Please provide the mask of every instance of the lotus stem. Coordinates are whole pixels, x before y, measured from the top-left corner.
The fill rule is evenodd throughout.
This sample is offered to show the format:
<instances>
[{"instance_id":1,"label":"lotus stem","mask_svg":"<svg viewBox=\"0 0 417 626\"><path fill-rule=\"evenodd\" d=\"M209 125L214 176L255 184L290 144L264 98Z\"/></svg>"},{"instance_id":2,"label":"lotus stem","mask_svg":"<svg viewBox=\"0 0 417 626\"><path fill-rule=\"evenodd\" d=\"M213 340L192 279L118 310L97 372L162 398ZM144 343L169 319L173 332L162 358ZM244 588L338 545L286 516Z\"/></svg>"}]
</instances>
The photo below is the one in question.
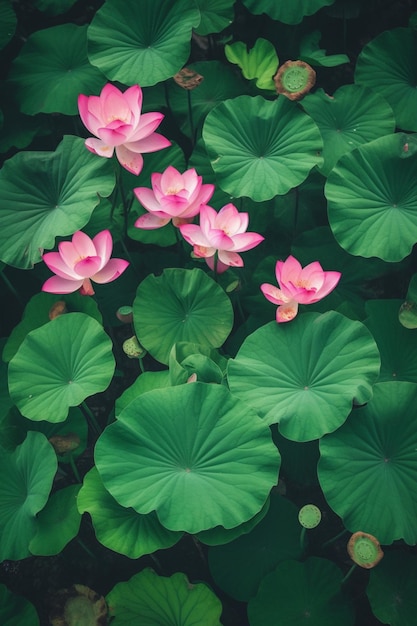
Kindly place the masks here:
<instances>
[{"instance_id":1,"label":"lotus stem","mask_svg":"<svg viewBox=\"0 0 417 626\"><path fill-rule=\"evenodd\" d=\"M84 550L89 556L95 560L97 559L96 555L90 550L82 540L78 537L77 536L77 541L78 543Z\"/></svg>"},{"instance_id":2,"label":"lotus stem","mask_svg":"<svg viewBox=\"0 0 417 626\"><path fill-rule=\"evenodd\" d=\"M0 273L1 276L6 286L16 299L21 306L24 307L24 302L23 300L13 285L10 281L5 274L3 269Z\"/></svg>"},{"instance_id":3,"label":"lotus stem","mask_svg":"<svg viewBox=\"0 0 417 626\"><path fill-rule=\"evenodd\" d=\"M303 553L304 553L306 545L306 528L304 527L301 528L300 539L300 547Z\"/></svg>"},{"instance_id":4,"label":"lotus stem","mask_svg":"<svg viewBox=\"0 0 417 626\"><path fill-rule=\"evenodd\" d=\"M344 529L334 537L325 542L322 546L322 550L323 549L327 547L336 541L341 537L349 531L346 529Z\"/></svg>"},{"instance_id":5,"label":"lotus stem","mask_svg":"<svg viewBox=\"0 0 417 626\"><path fill-rule=\"evenodd\" d=\"M341 586L345 584L349 579L353 573L356 568L358 567L357 564L354 563L350 568L347 573L344 577L341 582Z\"/></svg>"},{"instance_id":6,"label":"lotus stem","mask_svg":"<svg viewBox=\"0 0 417 626\"><path fill-rule=\"evenodd\" d=\"M190 128L191 138L192 148L194 148L195 142L195 130L193 118L192 107L191 94L191 90L189 89L188 88L187 93L188 113Z\"/></svg>"},{"instance_id":7,"label":"lotus stem","mask_svg":"<svg viewBox=\"0 0 417 626\"><path fill-rule=\"evenodd\" d=\"M75 463L74 457L72 451L69 456L70 464L75 477L78 483L82 483L78 470Z\"/></svg>"},{"instance_id":8,"label":"lotus stem","mask_svg":"<svg viewBox=\"0 0 417 626\"><path fill-rule=\"evenodd\" d=\"M87 405L85 401L84 401L79 405L86 418L89 425L96 433L99 437L101 434L102 430L99 425L95 417L92 412Z\"/></svg>"}]
</instances>

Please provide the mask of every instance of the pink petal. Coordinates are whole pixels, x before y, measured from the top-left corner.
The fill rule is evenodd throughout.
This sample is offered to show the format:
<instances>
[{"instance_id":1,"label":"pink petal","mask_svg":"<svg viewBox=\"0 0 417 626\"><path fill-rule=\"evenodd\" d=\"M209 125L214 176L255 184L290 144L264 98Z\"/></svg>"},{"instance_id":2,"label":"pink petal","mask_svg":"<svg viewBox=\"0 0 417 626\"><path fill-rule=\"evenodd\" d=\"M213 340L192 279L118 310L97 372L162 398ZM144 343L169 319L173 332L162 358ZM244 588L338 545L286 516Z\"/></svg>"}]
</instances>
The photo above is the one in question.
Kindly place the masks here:
<instances>
[{"instance_id":1,"label":"pink petal","mask_svg":"<svg viewBox=\"0 0 417 626\"><path fill-rule=\"evenodd\" d=\"M233 250L239 252L250 250L258 245L264 240L263 236L256 233L243 233L237 234L232 236L233 244Z\"/></svg>"},{"instance_id":2,"label":"pink petal","mask_svg":"<svg viewBox=\"0 0 417 626\"><path fill-rule=\"evenodd\" d=\"M323 270L319 262L315 261L314 261L303 268L301 272L301 277L303 280L307 280L311 277L324 274Z\"/></svg>"},{"instance_id":3,"label":"pink petal","mask_svg":"<svg viewBox=\"0 0 417 626\"><path fill-rule=\"evenodd\" d=\"M158 217L156 214L146 213L137 219L134 224L135 227L144 229L148 229L150 230L159 228L164 226L169 223L170 217L166 218Z\"/></svg>"},{"instance_id":4,"label":"pink petal","mask_svg":"<svg viewBox=\"0 0 417 626\"><path fill-rule=\"evenodd\" d=\"M243 267L244 264L241 256L235 252L229 251L219 250L218 255L219 261L228 266L239 267Z\"/></svg>"},{"instance_id":5,"label":"pink petal","mask_svg":"<svg viewBox=\"0 0 417 626\"><path fill-rule=\"evenodd\" d=\"M139 85L133 85L127 89L124 93L124 97L132 113L133 118L132 122L133 122L137 125L139 121L141 113L142 104L143 96L142 90Z\"/></svg>"},{"instance_id":6,"label":"pink petal","mask_svg":"<svg viewBox=\"0 0 417 626\"><path fill-rule=\"evenodd\" d=\"M187 224L179 226L181 234L188 243L192 245L196 245L209 248L211 247L209 242L204 235L201 230L200 226L193 224Z\"/></svg>"},{"instance_id":7,"label":"pink petal","mask_svg":"<svg viewBox=\"0 0 417 626\"><path fill-rule=\"evenodd\" d=\"M99 270L100 264L100 257L96 256L92 257L87 257L81 260L75 264L74 269L78 275L83 277L88 278L92 276Z\"/></svg>"},{"instance_id":8,"label":"pink petal","mask_svg":"<svg viewBox=\"0 0 417 626\"><path fill-rule=\"evenodd\" d=\"M110 146L118 146L127 143L128 132L131 127L127 124L116 129L103 128L99 128L97 132L98 135L105 145Z\"/></svg>"},{"instance_id":9,"label":"pink petal","mask_svg":"<svg viewBox=\"0 0 417 626\"><path fill-rule=\"evenodd\" d=\"M205 258L214 256L217 251L215 250L217 249L207 246L194 245L193 251L194 255L200 258Z\"/></svg>"},{"instance_id":10,"label":"pink petal","mask_svg":"<svg viewBox=\"0 0 417 626\"><path fill-rule=\"evenodd\" d=\"M175 193L185 187L182 175L180 173L177 169L172 166L168 166L161 176L160 181L160 187L161 191L164 195L168 193L173 193L172 189L175 190Z\"/></svg>"},{"instance_id":11,"label":"pink petal","mask_svg":"<svg viewBox=\"0 0 417 626\"><path fill-rule=\"evenodd\" d=\"M229 203L222 208L219 212L216 221L216 227L225 230L231 235L244 232L247 228L249 220L249 217L247 213L239 213L237 209L233 204Z\"/></svg>"},{"instance_id":12,"label":"pink petal","mask_svg":"<svg viewBox=\"0 0 417 626\"><path fill-rule=\"evenodd\" d=\"M82 94L78 95L78 106L80 117L84 125L88 130L94 134L97 127L95 124L91 124L90 120L89 103L90 98ZM95 120L98 124L99 121L96 117Z\"/></svg>"},{"instance_id":13,"label":"pink petal","mask_svg":"<svg viewBox=\"0 0 417 626\"><path fill-rule=\"evenodd\" d=\"M301 264L294 257L290 255L285 262L279 261L277 262L275 271L278 284L282 287L282 284L290 281L295 282L295 281L302 269Z\"/></svg>"},{"instance_id":14,"label":"pink petal","mask_svg":"<svg viewBox=\"0 0 417 626\"><path fill-rule=\"evenodd\" d=\"M289 300L282 291L273 285L265 283L260 286L261 290L266 299L274 304L279 305L288 304Z\"/></svg>"},{"instance_id":15,"label":"pink petal","mask_svg":"<svg viewBox=\"0 0 417 626\"><path fill-rule=\"evenodd\" d=\"M337 285L341 277L341 272L329 271L325 273L325 280L323 286L317 291L316 296L317 299L321 299L328 295Z\"/></svg>"},{"instance_id":16,"label":"pink petal","mask_svg":"<svg viewBox=\"0 0 417 626\"><path fill-rule=\"evenodd\" d=\"M208 239L210 230L217 228L216 224L217 212L213 208L208 205L202 205L200 208L200 226L203 233Z\"/></svg>"},{"instance_id":17,"label":"pink petal","mask_svg":"<svg viewBox=\"0 0 417 626\"><path fill-rule=\"evenodd\" d=\"M155 112L149 112L141 115L140 120L136 127L133 130L129 139L130 142L136 142L144 140L147 137L154 133L162 121L164 117L163 113Z\"/></svg>"},{"instance_id":18,"label":"pink petal","mask_svg":"<svg viewBox=\"0 0 417 626\"><path fill-rule=\"evenodd\" d=\"M89 278L85 278L81 287L80 290L81 295L86 295L91 296L95 294L93 287Z\"/></svg>"},{"instance_id":19,"label":"pink petal","mask_svg":"<svg viewBox=\"0 0 417 626\"><path fill-rule=\"evenodd\" d=\"M73 236L71 243L78 254L80 258L88 257L92 257L96 256L96 249L92 240L88 235L81 231L76 231Z\"/></svg>"},{"instance_id":20,"label":"pink petal","mask_svg":"<svg viewBox=\"0 0 417 626\"><path fill-rule=\"evenodd\" d=\"M223 230L213 229L207 233L207 238L210 245L215 248L219 250L226 250L233 249L234 246L233 239L226 234Z\"/></svg>"},{"instance_id":21,"label":"pink petal","mask_svg":"<svg viewBox=\"0 0 417 626\"><path fill-rule=\"evenodd\" d=\"M136 175L140 173L143 167L143 158L141 154L130 151L125 145L121 145L116 147L116 155L121 165L130 172Z\"/></svg>"},{"instance_id":22,"label":"pink petal","mask_svg":"<svg viewBox=\"0 0 417 626\"><path fill-rule=\"evenodd\" d=\"M276 321L279 323L284 323L290 321L295 318L298 312L298 304L292 300L291 302L282 305L278 307L276 314Z\"/></svg>"},{"instance_id":23,"label":"pink petal","mask_svg":"<svg viewBox=\"0 0 417 626\"><path fill-rule=\"evenodd\" d=\"M100 95L100 99L102 104L102 118L104 123L107 124L115 119L120 120L127 124L131 123L131 116L132 118L131 110L123 95L124 94L111 84L107 84L103 89Z\"/></svg>"},{"instance_id":24,"label":"pink petal","mask_svg":"<svg viewBox=\"0 0 417 626\"><path fill-rule=\"evenodd\" d=\"M101 284L111 282L120 276L126 269L129 265L129 262L123 259L113 258L108 262L106 266L90 278L95 282Z\"/></svg>"},{"instance_id":25,"label":"pink petal","mask_svg":"<svg viewBox=\"0 0 417 626\"><path fill-rule=\"evenodd\" d=\"M63 262L71 272L75 274L74 270L74 266L80 259L80 255L78 251L75 247L72 242L66 241L61 241L58 246L59 254ZM57 267L61 267L58 264L58 260L56 263Z\"/></svg>"},{"instance_id":26,"label":"pink petal","mask_svg":"<svg viewBox=\"0 0 417 626\"><path fill-rule=\"evenodd\" d=\"M168 147L172 144L168 139L158 133L154 133L138 141L131 142L130 139L126 146L128 149L134 152L141 153L145 153L154 152L164 148Z\"/></svg>"},{"instance_id":27,"label":"pink petal","mask_svg":"<svg viewBox=\"0 0 417 626\"><path fill-rule=\"evenodd\" d=\"M147 188L143 187L139 187L133 189L134 194L138 200L142 205L146 209L151 212L161 212L161 207L159 203L155 197L155 195L153 191Z\"/></svg>"},{"instance_id":28,"label":"pink petal","mask_svg":"<svg viewBox=\"0 0 417 626\"><path fill-rule=\"evenodd\" d=\"M111 234L109 230L103 230L94 237L92 241L96 250L97 257L100 257L101 261L100 269L106 265L111 255L113 247L113 243Z\"/></svg>"},{"instance_id":29,"label":"pink petal","mask_svg":"<svg viewBox=\"0 0 417 626\"><path fill-rule=\"evenodd\" d=\"M58 294L62 294L71 293L76 291L82 286L83 280L69 280L62 278L58 276L53 276L44 283L42 287L42 291L52 293Z\"/></svg>"},{"instance_id":30,"label":"pink petal","mask_svg":"<svg viewBox=\"0 0 417 626\"><path fill-rule=\"evenodd\" d=\"M230 267L228 264L224 264L218 257L217 262L216 264L215 261L215 254L213 254L213 255L205 259L207 264L210 268L210 269L214 271L218 274L220 274L226 271Z\"/></svg>"},{"instance_id":31,"label":"pink petal","mask_svg":"<svg viewBox=\"0 0 417 626\"><path fill-rule=\"evenodd\" d=\"M61 256L60 252L50 252L44 254L42 258L49 269L53 272L58 276L62 278L70 280L79 278L72 268L67 265ZM71 246L71 242L61 242L63 243L67 243Z\"/></svg>"},{"instance_id":32,"label":"pink petal","mask_svg":"<svg viewBox=\"0 0 417 626\"><path fill-rule=\"evenodd\" d=\"M100 139L93 138L89 138L85 140L85 146L92 152L100 156L107 158L112 158L114 150L114 146L103 143Z\"/></svg>"}]
</instances>

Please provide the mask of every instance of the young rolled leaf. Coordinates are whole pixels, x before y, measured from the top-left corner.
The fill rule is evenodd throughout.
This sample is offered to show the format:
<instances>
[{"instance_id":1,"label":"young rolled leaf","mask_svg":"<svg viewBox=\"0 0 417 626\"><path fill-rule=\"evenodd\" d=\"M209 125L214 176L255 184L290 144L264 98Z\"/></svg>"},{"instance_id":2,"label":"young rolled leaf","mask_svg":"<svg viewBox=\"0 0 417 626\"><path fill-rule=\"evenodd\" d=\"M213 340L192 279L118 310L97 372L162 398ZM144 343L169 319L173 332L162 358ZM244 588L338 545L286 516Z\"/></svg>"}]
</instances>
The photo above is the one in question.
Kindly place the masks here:
<instances>
[{"instance_id":1,"label":"young rolled leaf","mask_svg":"<svg viewBox=\"0 0 417 626\"><path fill-rule=\"evenodd\" d=\"M349 418L341 428L320 440L320 460L318 466L319 481L329 506L342 518L346 528L353 532L359 530L375 535L382 544L389 544L398 539L404 539L407 544L414 545L417 540L417 497L413 487L417 470L417 459L415 453L417 446L417 436L415 427L417 394L416 384L407 382L384 382L375 384L373 397L366 406L353 410Z\"/></svg>"},{"instance_id":2,"label":"young rolled leaf","mask_svg":"<svg viewBox=\"0 0 417 626\"><path fill-rule=\"evenodd\" d=\"M200 623L206 626L221 626L220 617L222 610L221 602L207 586L202 583L196 584L190 583L185 574L179 573L173 574L170 578L158 576L152 569L148 568L133 576L130 580L116 584L106 597L113 626L129 626L139 623L143 626L169 626L173 623L177 626L193 626Z\"/></svg>"},{"instance_id":3,"label":"young rolled leaf","mask_svg":"<svg viewBox=\"0 0 417 626\"><path fill-rule=\"evenodd\" d=\"M122 4L117 0L107 0L105 4L97 11L88 29L88 52L91 63L96 66L111 80L130 85L138 83L142 86L150 86L167 79L176 74L187 61L190 51L191 30L200 23L200 14L195 4L184 0L143 0L139 3L134 0L125 0Z\"/></svg>"},{"instance_id":4,"label":"young rolled leaf","mask_svg":"<svg viewBox=\"0 0 417 626\"><path fill-rule=\"evenodd\" d=\"M0 194L2 198L0 209L0 219L2 226L0 233L0 259L6 263L27 270L40 261L44 249L53 249L56 237L71 235L86 224L99 200L99 195L108 196L113 191L115 180L112 165L107 159L99 159L84 148L84 139L66 135L55 152L20 152L7 160L0 171Z\"/></svg>"},{"instance_id":5,"label":"young rolled leaf","mask_svg":"<svg viewBox=\"0 0 417 626\"><path fill-rule=\"evenodd\" d=\"M127 556L132 559L137 559L146 554L150 554L158 550L173 546L181 537L183 533L170 531L162 526L154 512L144 515L138 514L134 509L121 506L105 488L96 468L94 466L84 477L83 484L77 499L78 509L81 513L88 512L91 516L92 521L98 541L111 550Z\"/></svg>"},{"instance_id":6,"label":"young rolled leaf","mask_svg":"<svg viewBox=\"0 0 417 626\"><path fill-rule=\"evenodd\" d=\"M133 306L135 331L140 342L151 355L160 362L168 364L171 349L176 342L185 341L199 343L205 346L216 348L223 344L230 332L233 324L233 310L230 300L222 288L200 269L187 270L183 269L165 269L161 276L148 275L139 286Z\"/></svg>"},{"instance_id":7,"label":"young rolled leaf","mask_svg":"<svg viewBox=\"0 0 417 626\"><path fill-rule=\"evenodd\" d=\"M296 104L283 97L273 101L268 101L261 97L240 96L223 102L207 115L203 129L203 137L219 186L225 191L237 197L248 196L256 201L268 200L277 195L282 195L303 182L313 167L322 163L322 159L318 154L322 149L322 140L318 128L311 118L299 109Z\"/></svg>"},{"instance_id":8,"label":"young rolled leaf","mask_svg":"<svg viewBox=\"0 0 417 626\"><path fill-rule=\"evenodd\" d=\"M122 506L131 507L139 513L146 514L155 510L161 523L168 529L193 533L220 525L227 529L235 527L253 517L263 506L270 490L277 480L280 460L278 452L272 442L269 428L249 409L222 386L198 382L149 392L132 401L120 414L117 421L108 426L97 442L95 450L96 465L105 487Z\"/></svg>"},{"instance_id":9,"label":"young rolled leaf","mask_svg":"<svg viewBox=\"0 0 417 626\"><path fill-rule=\"evenodd\" d=\"M0 457L0 468L2 479L0 486L0 561L24 559L30 555L29 544L36 532L36 514L41 511L47 502L57 468L57 462L55 452L45 436L40 433L29 432L24 442L11 454L2 449Z\"/></svg>"},{"instance_id":10,"label":"young rolled leaf","mask_svg":"<svg viewBox=\"0 0 417 626\"><path fill-rule=\"evenodd\" d=\"M325 188L325 194L328 200L328 217L333 233L339 244L351 254L367 258L374 256L390 262L400 261L409 254L417 240L417 136L398 133L381 137L342 156L329 175Z\"/></svg>"},{"instance_id":11,"label":"young rolled leaf","mask_svg":"<svg viewBox=\"0 0 417 626\"><path fill-rule=\"evenodd\" d=\"M397 127L407 131L417 131L417 120L414 112L417 107L417 93L415 87L417 80L417 31L412 28L396 28L382 33L363 48L358 58L355 73L355 83L365 85L382 95L389 103L394 111Z\"/></svg>"},{"instance_id":12,"label":"young rolled leaf","mask_svg":"<svg viewBox=\"0 0 417 626\"><path fill-rule=\"evenodd\" d=\"M12 399L23 415L35 421L44 420L56 423L66 420L70 406L77 406L88 397L106 389L112 378L115 366L111 340L97 321L82 313L70 313L59 317L29 333L24 340L9 365L9 388Z\"/></svg>"},{"instance_id":13,"label":"young rolled leaf","mask_svg":"<svg viewBox=\"0 0 417 626\"><path fill-rule=\"evenodd\" d=\"M352 321L338 313L332 311L321 315L316 313L304 313L284 327L273 322L260 328L246 338L235 358L229 360L227 374L231 392L255 409L268 424L278 423L281 435L294 441L310 441L335 430L345 421L351 411L352 403L362 404L370 399L373 385L379 373L380 361L376 344L366 327L359 322Z\"/></svg>"}]
</instances>

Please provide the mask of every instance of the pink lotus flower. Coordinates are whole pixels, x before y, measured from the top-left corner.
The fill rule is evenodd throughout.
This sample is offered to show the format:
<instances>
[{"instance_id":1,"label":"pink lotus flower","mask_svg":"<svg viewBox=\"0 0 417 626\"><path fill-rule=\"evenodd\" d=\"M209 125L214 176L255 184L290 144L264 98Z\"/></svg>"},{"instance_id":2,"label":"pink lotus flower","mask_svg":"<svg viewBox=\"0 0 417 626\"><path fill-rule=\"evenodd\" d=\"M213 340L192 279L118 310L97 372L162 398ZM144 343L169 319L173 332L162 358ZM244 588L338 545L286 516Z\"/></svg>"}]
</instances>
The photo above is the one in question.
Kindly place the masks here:
<instances>
[{"instance_id":1,"label":"pink lotus flower","mask_svg":"<svg viewBox=\"0 0 417 626\"><path fill-rule=\"evenodd\" d=\"M261 284L261 289L266 299L278 306L276 317L278 323L291 321L297 314L299 304L312 304L327 296L337 285L341 276L341 272L329 271L323 271L319 262L313 262L302 269L300 262L290 255L285 262L277 260L275 271L279 288L267 283Z\"/></svg>"},{"instance_id":2,"label":"pink lotus flower","mask_svg":"<svg viewBox=\"0 0 417 626\"><path fill-rule=\"evenodd\" d=\"M194 246L193 252L195 256L205 258L208 265L211 269L221 273L227 270L229 266L242 267L244 262L238 253L252 249L264 240L264 237L256 233L245 232L248 226L249 217L247 213L239 213L236 207L232 204L226 204L218 213L208 205L203 205L200 210L200 226L189 224L179 226L181 233L186 241Z\"/></svg>"},{"instance_id":3,"label":"pink lotus flower","mask_svg":"<svg viewBox=\"0 0 417 626\"><path fill-rule=\"evenodd\" d=\"M130 86L124 93L108 82L104 87L99 96L92 96L78 95L78 106L81 120L90 132L98 138L88 138L85 142L86 147L95 154L108 158L112 157L115 148L117 158L122 166L132 173L138 175L142 169L143 165L142 153L154 152L171 145L170 141L161 135L154 132L161 122L164 115L157 112L152 112L141 114L142 100L142 91L139 85Z\"/></svg>"},{"instance_id":4,"label":"pink lotus flower","mask_svg":"<svg viewBox=\"0 0 417 626\"><path fill-rule=\"evenodd\" d=\"M214 193L214 184L202 184L202 177L198 176L195 169L189 169L182 174L170 165L163 173L153 173L151 177L152 190L144 187L138 187L133 190L140 203L146 208L149 213L143 215L136 220L135 226L144 229L154 229L164 226L172 219L174 226L190 222L199 213L201 205L206 204Z\"/></svg>"},{"instance_id":5,"label":"pink lotus flower","mask_svg":"<svg viewBox=\"0 0 417 626\"><path fill-rule=\"evenodd\" d=\"M112 236L108 230L104 230L91 239L84 233L78 230L73 236L71 242L67 241L60 242L58 246L59 251L45 253L42 257L46 264L56 275L48 279L42 287L42 291L58 294L71 293L79 289L82 295L93 295L94 291L91 280L97 283L107 283L112 281L122 274L129 264L126 260L116 258L110 259L113 247Z\"/></svg>"}]
</instances>

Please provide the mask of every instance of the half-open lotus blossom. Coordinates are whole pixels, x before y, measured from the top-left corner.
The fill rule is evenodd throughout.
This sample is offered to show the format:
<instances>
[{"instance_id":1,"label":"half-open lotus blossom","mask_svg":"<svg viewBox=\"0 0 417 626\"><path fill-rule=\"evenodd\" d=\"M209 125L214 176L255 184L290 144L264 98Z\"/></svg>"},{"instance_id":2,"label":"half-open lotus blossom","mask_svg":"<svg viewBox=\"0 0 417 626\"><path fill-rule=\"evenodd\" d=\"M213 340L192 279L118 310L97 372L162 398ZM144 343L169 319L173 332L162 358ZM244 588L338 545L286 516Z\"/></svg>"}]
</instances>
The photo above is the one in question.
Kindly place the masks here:
<instances>
[{"instance_id":1,"label":"half-open lotus blossom","mask_svg":"<svg viewBox=\"0 0 417 626\"><path fill-rule=\"evenodd\" d=\"M233 204L229 203L222 208L218 213L211 207L207 205L203 205L200 210L200 225L188 224L179 226L181 233L186 241L194 246L193 251L196 257L205 258L206 262L211 269L221 273L227 270L229 266L240 267L244 264L242 258L238 253L252 249L265 239L259 234L251 232L246 232L248 225L249 218L247 213L239 213L237 209Z\"/></svg>"},{"instance_id":2,"label":"half-open lotus blossom","mask_svg":"<svg viewBox=\"0 0 417 626\"><path fill-rule=\"evenodd\" d=\"M271 284L265 283L261 285L261 290L267 299L278 306L276 317L277 322L287 322L293 319L297 314L299 304L312 304L327 296L337 285L341 276L341 272L323 270L319 262L313 262L303 268L297 259L290 255L285 261L277 261L275 271L279 288Z\"/></svg>"},{"instance_id":3,"label":"half-open lotus blossom","mask_svg":"<svg viewBox=\"0 0 417 626\"><path fill-rule=\"evenodd\" d=\"M108 283L120 276L129 265L127 261L116 258L110 259L113 246L112 235L107 229L99 233L92 239L80 230L73 234L72 242L66 241L60 242L58 246L58 252L47 252L42 257L46 264L56 275L48 279L42 287L42 291L58 294L72 293L79 289L82 295L94 295L94 290L90 281L98 283Z\"/></svg>"},{"instance_id":4,"label":"half-open lotus blossom","mask_svg":"<svg viewBox=\"0 0 417 626\"><path fill-rule=\"evenodd\" d=\"M170 166L162 173L153 173L151 177L152 190L144 187L138 187L133 190L138 200L148 212L137 219L135 223L136 227L144 229L154 229L164 226L172 220L174 226L190 222L199 212L201 206L209 201L214 192L214 184L202 184L202 179L193 168L185 171L182 175L174 166Z\"/></svg>"},{"instance_id":5,"label":"half-open lotus blossom","mask_svg":"<svg viewBox=\"0 0 417 626\"><path fill-rule=\"evenodd\" d=\"M95 154L108 158L112 157L115 149L117 158L122 166L132 173L138 175L142 169L143 165L142 153L154 152L171 145L170 141L161 135L154 132L161 122L164 115L158 112L141 113L142 103L142 91L139 85L135 85L122 92L109 82L103 88L99 96L86 96L82 94L78 96L78 106L81 120L90 132L95 135L95 138L88 138L85 142L86 147Z\"/></svg>"}]
</instances>

